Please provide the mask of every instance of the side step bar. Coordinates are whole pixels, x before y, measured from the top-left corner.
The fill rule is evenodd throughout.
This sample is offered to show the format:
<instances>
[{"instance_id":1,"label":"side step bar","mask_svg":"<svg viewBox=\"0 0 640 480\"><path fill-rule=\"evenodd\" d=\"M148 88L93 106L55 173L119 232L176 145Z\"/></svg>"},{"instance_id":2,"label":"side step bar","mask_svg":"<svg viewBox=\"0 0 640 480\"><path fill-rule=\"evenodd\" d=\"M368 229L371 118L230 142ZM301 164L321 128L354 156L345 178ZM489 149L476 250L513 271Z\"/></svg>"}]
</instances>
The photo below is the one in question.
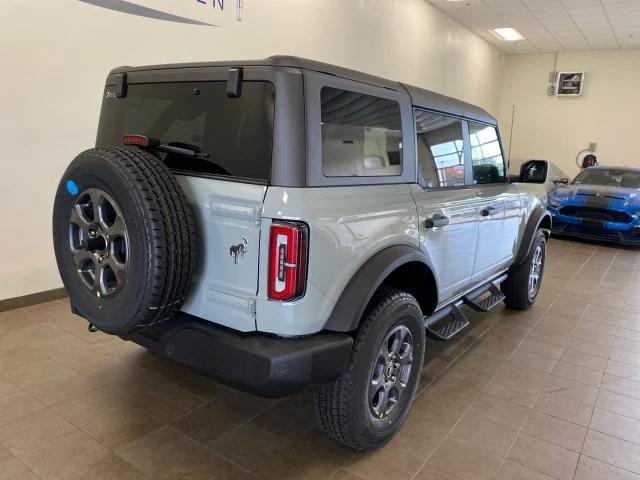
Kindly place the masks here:
<instances>
[{"instance_id":1,"label":"side step bar","mask_svg":"<svg viewBox=\"0 0 640 480\"><path fill-rule=\"evenodd\" d=\"M425 326L427 335L431 338L438 341L445 341L450 339L464 329L469 326L469 320L459 308L463 302L459 300L456 304L450 305L436 312L431 317L425 317Z\"/></svg>"},{"instance_id":2,"label":"side step bar","mask_svg":"<svg viewBox=\"0 0 640 480\"><path fill-rule=\"evenodd\" d=\"M505 297L499 286L508 276L504 275L474 290L463 297L463 302L476 311L485 312L489 311L498 304L503 301ZM488 291L489 295L484 296Z\"/></svg>"},{"instance_id":3,"label":"side step bar","mask_svg":"<svg viewBox=\"0 0 640 480\"><path fill-rule=\"evenodd\" d=\"M464 329L469 326L470 322L460 308L464 304L477 311L485 312L493 308L505 299L504 295L498 285L507 278L506 274L474 290L455 302L439 310L429 317L425 317L424 322L427 335L431 338L438 341L445 341L450 339Z\"/></svg>"}]
</instances>

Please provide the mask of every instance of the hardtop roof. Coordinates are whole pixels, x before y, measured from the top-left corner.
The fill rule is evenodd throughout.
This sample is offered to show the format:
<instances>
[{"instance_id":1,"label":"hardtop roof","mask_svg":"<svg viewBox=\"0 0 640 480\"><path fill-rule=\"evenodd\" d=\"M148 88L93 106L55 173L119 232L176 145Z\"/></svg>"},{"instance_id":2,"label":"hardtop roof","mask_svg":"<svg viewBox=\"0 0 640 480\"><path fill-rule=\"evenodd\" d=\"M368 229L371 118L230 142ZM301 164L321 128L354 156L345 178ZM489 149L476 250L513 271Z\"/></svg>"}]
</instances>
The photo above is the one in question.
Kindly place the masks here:
<instances>
[{"instance_id":1,"label":"hardtop roof","mask_svg":"<svg viewBox=\"0 0 640 480\"><path fill-rule=\"evenodd\" d=\"M296 68L335 76L358 82L389 89L409 94L414 106L435 110L447 114L463 117L494 125L498 124L496 119L483 109L474 105L440 94L428 90L357 71L347 68L294 56L275 55L262 60L236 61L202 62L169 64L134 67L118 67L110 73L122 73L140 71L216 67L236 67L263 66Z\"/></svg>"}]
</instances>

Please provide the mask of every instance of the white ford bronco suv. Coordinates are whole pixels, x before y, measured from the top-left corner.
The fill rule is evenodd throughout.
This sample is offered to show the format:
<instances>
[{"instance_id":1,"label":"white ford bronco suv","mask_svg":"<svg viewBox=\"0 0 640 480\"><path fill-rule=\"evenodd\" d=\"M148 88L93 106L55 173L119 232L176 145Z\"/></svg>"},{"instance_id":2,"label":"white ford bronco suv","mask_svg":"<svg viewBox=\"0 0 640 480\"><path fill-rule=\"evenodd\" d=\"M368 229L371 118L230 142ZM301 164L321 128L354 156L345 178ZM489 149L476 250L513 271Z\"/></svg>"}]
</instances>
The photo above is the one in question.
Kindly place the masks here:
<instances>
[{"instance_id":1,"label":"white ford bronco suv","mask_svg":"<svg viewBox=\"0 0 640 480\"><path fill-rule=\"evenodd\" d=\"M54 202L53 231L57 263L74 312L89 321L89 328L120 336L232 386L264 396L283 396L313 383L317 413L323 430L335 440L356 449L370 449L388 440L403 423L416 391L425 354L425 337L446 341L469 325L462 305L484 312L504 301L509 308L526 309L535 301L541 284L551 218L545 209L546 192L510 184L496 121L482 109L435 93L342 68L294 57L273 57L262 61L185 64L114 69L106 79L96 147L80 154L65 171Z\"/></svg>"}]
</instances>

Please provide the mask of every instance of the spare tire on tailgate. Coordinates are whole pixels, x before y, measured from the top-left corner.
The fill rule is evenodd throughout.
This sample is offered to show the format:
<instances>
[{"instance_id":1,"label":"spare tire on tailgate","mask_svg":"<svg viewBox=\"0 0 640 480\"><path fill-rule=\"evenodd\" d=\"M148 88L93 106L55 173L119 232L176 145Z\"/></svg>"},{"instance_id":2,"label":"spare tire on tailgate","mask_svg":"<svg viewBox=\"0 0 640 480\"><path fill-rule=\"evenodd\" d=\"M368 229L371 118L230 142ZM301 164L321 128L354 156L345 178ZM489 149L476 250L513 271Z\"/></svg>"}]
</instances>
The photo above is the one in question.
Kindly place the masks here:
<instances>
[{"instance_id":1,"label":"spare tire on tailgate","mask_svg":"<svg viewBox=\"0 0 640 480\"><path fill-rule=\"evenodd\" d=\"M80 154L68 167L58 187L53 214L53 239L58 268L75 311L100 330L114 334L123 334L170 319L179 311L187 295L195 267L196 239L193 216L179 185L167 167L154 155L135 147L115 147L88 150Z\"/></svg>"}]
</instances>

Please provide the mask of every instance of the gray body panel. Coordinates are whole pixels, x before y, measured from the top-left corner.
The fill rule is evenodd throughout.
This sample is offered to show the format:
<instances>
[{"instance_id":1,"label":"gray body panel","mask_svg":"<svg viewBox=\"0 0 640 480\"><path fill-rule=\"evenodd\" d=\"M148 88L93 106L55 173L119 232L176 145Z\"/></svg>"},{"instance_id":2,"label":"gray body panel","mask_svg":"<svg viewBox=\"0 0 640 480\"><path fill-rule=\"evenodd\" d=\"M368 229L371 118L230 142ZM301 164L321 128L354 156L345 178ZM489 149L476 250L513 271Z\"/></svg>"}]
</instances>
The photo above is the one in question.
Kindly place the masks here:
<instances>
[{"instance_id":1,"label":"gray body panel","mask_svg":"<svg viewBox=\"0 0 640 480\"><path fill-rule=\"evenodd\" d=\"M284 218L307 222L310 232L307 292L301 299L286 303L269 301L266 296L266 274L261 274L257 308L257 328L261 331L291 335L301 335L314 333L323 329L340 295L359 268L378 252L390 246L403 245L418 249L417 217L416 208L407 184L392 185L296 189L269 187L264 204L263 242L268 242L266 237L271 218ZM268 265L266 248L261 255L261 265Z\"/></svg>"},{"instance_id":2,"label":"gray body panel","mask_svg":"<svg viewBox=\"0 0 640 480\"><path fill-rule=\"evenodd\" d=\"M525 217L521 208L522 200L517 186L509 184L484 186L474 189L478 198L478 209L480 213L478 220L478 246L472 280L473 284L508 268L517 252L518 242L523 230ZM483 216L481 212L487 208L489 215Z\"/></svg>"},{"instance_id":3,"label":"gray body panel","mask_svg":"<svg viewBox=\"0 0 640 480\"><path fill-rule=\"evenodd\" d=\"M256 300L258 288L260 242L263 202L267 187L263 186L178 175L178 180L195 215L199 240L199 253L197 273L189 296L182 310L186 313L241 331L254 331L256 327ZM236 257L230 253L230 248L237 245L245 245L245 251Z\"/></svg>"},{"instance_id":4,"label":"gray body panel","mask_svg":"<svg viewBox=\"0 0 640 480\"><path fill-rule=\"evenodd\" d=\"M420 249L429 259L438 288L438 298L441 303L469 289L473 272L477 247L478 225L478 202L475 192L470 189L452 189L426 190L418 185L414 185L412 191L417 207L420 220ZM446 216L450 221L449 225L427 229L424 224L425 220L435 215Z\"/></svg>"}]
</instances>

